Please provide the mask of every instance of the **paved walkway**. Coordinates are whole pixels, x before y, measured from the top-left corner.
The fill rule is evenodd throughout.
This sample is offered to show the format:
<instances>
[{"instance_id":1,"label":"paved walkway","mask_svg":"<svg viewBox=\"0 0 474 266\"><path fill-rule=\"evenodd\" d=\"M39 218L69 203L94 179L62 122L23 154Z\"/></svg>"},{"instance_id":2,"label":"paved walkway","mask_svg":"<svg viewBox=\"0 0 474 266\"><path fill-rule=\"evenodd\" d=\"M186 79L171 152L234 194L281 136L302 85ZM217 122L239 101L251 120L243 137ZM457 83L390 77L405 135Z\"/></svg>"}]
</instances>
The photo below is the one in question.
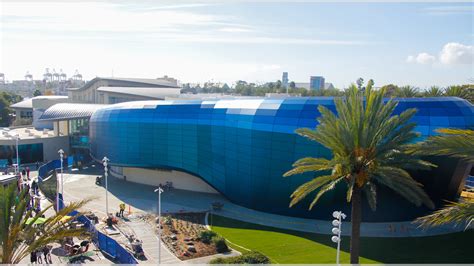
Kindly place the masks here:
<instances>
[{"instance_id":1,"label":"paved walkway","mask_svg":"<svg viewBox=\"0 0 474 266\"><path fill-rule=\"evenodd\" d=\"M203 193L179 190L175 190L162 193L162 212L199 211L209 211L212 202L219 201L224 203L224 208L216 214L226 217L268 226L299 231L332 235L332 226L330 221L290 217L261 212L250 209L231 203L222 196L218 194ZM120 203L123 202L131 206L132 213L137 211L144 212L157 212L157 194L153 192L155 187L123 181L109 176L109 212L116 212ZM79 172L71 172L71 174L65 174L65 200L78 200L87 197L97 197L87 207L95 210L100 215L105 215L105 191L103 186L95 185L95 177L101 173L102 167L90 168ZM361 235L372 237L401 237L434 235L462 231L462 227L454 228L447 226L424 230L419 229L410 222L400 222L396 223L361 223ZM343 222L343 235L350 235L350 222ZM395 230L389 230L392 226Z\"/></svg>"},{"instance_id":2,"label":"paved walkway","mask_svg":"<svg viewBox=\"0 0 474 266\"><path fill-rule=\"evenodd\" d=\"M148 260L143 263L152 264L158 264L158 238L152 230L151 226L144 221L133 217L129 217L130 221L126 223L135 233L137 238L143 241L142 247ZM166 264L172 264L181 263L181 261L172 254L162 243L161 254L161 263Z\"/></svg>"},{"instance_id":3,"label":"paved walkway","mask_svg":"<svg viewBox=\"0 0 474 266\"><path fill-rule=\"evenodd\" d=\"M113 264L113 262L107 258L96 248L92 243L89 250L94 252L94 255L89 256L85 256L76 259L75 263L79 263L84 264L88 263L99 264ZM59 243L51 243L52 247L51 256L52 264L66 264L64 251L61 247ZM40 205L42 210L46 208L52 204L40 191L39 199L40 197ZM46 211L45 216L49 217L55 214L54 208L52 207ZM21 260L21 264L30 264L30 255ZM37 178L37 171L30 171L30 179L32 180ZM81 240L74 238L74 242L79 243ZM42 261L45 265L46 264L43 256Z\"/></svg>"}]
</instances>

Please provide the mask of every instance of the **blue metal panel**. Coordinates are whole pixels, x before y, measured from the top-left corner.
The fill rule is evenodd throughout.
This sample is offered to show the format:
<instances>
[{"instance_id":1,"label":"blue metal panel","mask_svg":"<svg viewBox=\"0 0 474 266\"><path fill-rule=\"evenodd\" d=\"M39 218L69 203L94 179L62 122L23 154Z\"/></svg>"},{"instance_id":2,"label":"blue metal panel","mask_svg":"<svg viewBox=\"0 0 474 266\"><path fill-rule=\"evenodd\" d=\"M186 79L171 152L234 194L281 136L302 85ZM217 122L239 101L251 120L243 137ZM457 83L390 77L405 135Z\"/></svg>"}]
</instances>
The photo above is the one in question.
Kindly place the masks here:
<instances>
[{"instance_id":1,"label":"blue metal panel","mask_svg":"<svg viewBox=\"0 0 474 266\"><path fill-rule=\"evenodd\" d=\"M310 98L268 99L200 101L181 101L167 102L151 101L144 106L144 102L132 102L118 104L96 111L90 119L91 153L96 158L109 157L112 165L143 167L169 167L195 174L204 180L232 201L250 208L276 213L306 217L330 217L330 213L336 208L346 208L345 196L336 195L344 191L343 186L330 194L311 212L307 211L308 202L304 202L292 208L288 208L289 196L297 186L314 177L315 173L287 178L282 177L296 159L304 157L331 157L331 152L319 144L308 140L293 133L297 128L304 127L314 128L317 124L316 118L321 115L316 107L322 105L335 112L334 97L312 97ZM474 128L474 109L471 104L458 98L413 98L411 99L395 99L400 102L394 113L398 114L409 108L417 108L418 112L411 121L417 124L415 130L421 133L419 141L435 133L435 129L449 127ZM374 220L385 220L379 217Z\"/></svg>"}]
</instances>

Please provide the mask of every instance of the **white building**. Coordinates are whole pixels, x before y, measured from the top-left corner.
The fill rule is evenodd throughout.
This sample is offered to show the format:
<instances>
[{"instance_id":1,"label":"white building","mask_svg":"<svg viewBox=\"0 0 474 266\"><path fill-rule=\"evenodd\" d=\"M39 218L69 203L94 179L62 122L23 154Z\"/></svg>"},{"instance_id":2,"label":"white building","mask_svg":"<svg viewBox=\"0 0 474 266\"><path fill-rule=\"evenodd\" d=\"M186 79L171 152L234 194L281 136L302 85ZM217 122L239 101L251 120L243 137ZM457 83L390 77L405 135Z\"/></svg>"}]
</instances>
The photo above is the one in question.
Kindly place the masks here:
<instances>
[{"instance_id":1,"label":"white building","mask_svg":"<svg viewBox=\"0 0 474 266\"><path fill-rule=\"evenodd\" d=\"M163 99L167 95L172 96L180 93L180 89L173 80L153 79L131 78L104 78L98 77L89 81L83 86L79 88L73 88L68 90L68 95L71 102L76 103L105 104L141 100L150 100Z\"/></svg>"}]
</instances>

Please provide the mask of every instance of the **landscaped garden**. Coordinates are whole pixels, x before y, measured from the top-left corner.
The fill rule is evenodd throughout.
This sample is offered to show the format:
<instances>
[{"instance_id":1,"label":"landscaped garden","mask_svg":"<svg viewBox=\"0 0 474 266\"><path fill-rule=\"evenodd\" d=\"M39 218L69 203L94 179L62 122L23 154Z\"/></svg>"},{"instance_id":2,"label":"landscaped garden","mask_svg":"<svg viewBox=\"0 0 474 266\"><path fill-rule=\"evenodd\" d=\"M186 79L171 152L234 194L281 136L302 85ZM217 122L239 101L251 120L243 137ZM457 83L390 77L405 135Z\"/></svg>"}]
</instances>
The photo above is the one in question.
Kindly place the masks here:
<instances>
[{"instance_id":1,"label":"landscaped garden","mask_svg":"<svg viewBox=\"0 0 474 266\"><path fill-rule=\"evenodd\" d=\"M272 263L335 263L336 253L336 246L330 239L330 235L307 233L281 229L244 222L213 215L212 220L212 230L216 232L232 243L229 246L244 253L250 250L259 252L270 258ZM361 263L474 263L473 246L474 230L464 232L437 236L405 238L361 238ZM341 263L349 263L349 236L342 238L341 249Z\"/></svg>"},{"instance_id":2,"label":"landscaped garden","mask_svg":"<svg viewBox=\"0 0 474 266\"><path fill-rule=\"evenodd\" d=\"M227 252L228 250L225 239L217 234L216 232L210 231L205 227L205 213L201 212L195 213L178 213L168 214L162 217L162 238L165 246L179 258L182 260L196 258ZM157 228L157 218L152 216L147 220Z\"/></svg>"}]
</instances>

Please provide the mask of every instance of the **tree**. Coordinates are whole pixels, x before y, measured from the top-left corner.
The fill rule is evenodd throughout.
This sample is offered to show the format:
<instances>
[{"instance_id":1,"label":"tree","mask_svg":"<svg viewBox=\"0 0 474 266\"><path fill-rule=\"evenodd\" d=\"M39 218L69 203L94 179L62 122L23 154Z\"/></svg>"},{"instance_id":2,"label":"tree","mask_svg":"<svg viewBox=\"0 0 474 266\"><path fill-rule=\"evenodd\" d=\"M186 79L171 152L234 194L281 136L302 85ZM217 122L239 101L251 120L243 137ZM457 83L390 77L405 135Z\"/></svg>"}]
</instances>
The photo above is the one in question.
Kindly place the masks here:
<instances>
[{"instance_id":1,"label":"tree","mask_svg":"<svg viewBox=\"0 0 474 266\"><path fill-rule=\"evenodd\" d=\"M416 145L414 145L414 153L425 155L444 155L459 159L467 163L474 163L474 130L444 129L440 129L436 131L442 135L430 136L426 141ZM450 202L443 208L433 213L415 220L415 223L419 223L423 227L431 227L445 224L454 223L458 224L462 223L466 224L465 229L472 228L474 227L474 201L467 199L463 202Z\"/></svg>"},{"instance_id":2,"label":"tree","mask_svg":"<svg viewBox=\"0 0 474 266\"><path fill-rule=\"evenodd\" d=\"M41 91L37 89L33 92L33 95L34 97L42 95Z\"/></svg>"},{"instance_id":3,"label":"tree","mask_svg":"<svg viewBox=\"0 0 474 266\"><path fill-rule=\"evenodd\" d=\"M314 192L317 192L309 207L310 210L325 193L345 183L347 187L346 200L352 204L351 217L352 227L350 248L351 256L350 263L359 263L360 229L362 210L362 193L364 193L372 210L376 210L376 189L378 185L386 186L417 206L424 204L433 209L434 205L419 183L414 180L406 170L411 169L428 169L433 165L407 153L408 144L419 135L413 131L415 124L408 121L416 114L416 109L409 109L398 115L392 115L397 105L397 101L389 100L385 103L383 97L385 93L383 89L376 91L370 85L362 92L352 84L346 97L335 99L337 115L322 105L317 108L322 115L318 118L319 124L315 130L304 128L295 131L300 135L319 143L326 148L332 151L332 159L307 157L296 161L293 169L283 175L287 176L309 172L322 172L323 174L300 186L291 195L290 208Z\"/></svg>"},{"instance_id":4,"label":"tree","mask_svg":"<svg viewBox=\"0 0 474 266\"><path fill-rule=\"evenodd\" d=\"M385 96L388 97L392 97L396 95L396 93L399 89L400 88L396 85L392 84L387 84L389 85L383 85L381 89L385 91Z\"/></svg>"},{"instance_id":5,"label":"tree","mask_svg":"<svg viewBox=\"0 0 474 266\"><path fill-rule=\"evenodd\" d=\"M10 125L10 121L11 115L14 111L9 106L13 104L21 101L22 97L21 96L14 93L6 92L1 92L0 95L0 127L7 127Z\"/></svg>"},{"instance_id":6,"label":"tree","mask_svg":"<svg viewBox=\"0 0 474 266\"><path fill-rule=\"evenodd\" d=\"M10 107L9 108L10 104L3 96L0 96L0 127L8 127L10 123L10 115L12 112L11 108Z\"/></svg>"},{"instance_id":7,"label":"tree","mask_svg":"<svg viewBox=\"0 0 474 266\"><path fill-rule=\"evenodd\" d=\"M10 92L1 92L1 97L3 97L10 105L21 101L23 100L23 97L14 93Z\"/></svg>"},{"instance_id":8,"label":"tree","mask_svg":"<svg viewBox=\"0 0 474 266\"><path fill-rule=\"evenodd\" d=\"M423 93L423 96L426 97L439 97L443 96L444 93L442 89L436 86L431 86L428 90Z\"/></svg>"},{"instance_id":9,"label":"tree","mask_svg":"<svg viewBox=\"0 0 474 266\"><path fill-rule=\"evenodd\" d=\"M296 87L296 85L294 81L292 81L289 83L289 87L292 89L295 89Z\"/></svg>"},{"instance_id":10,"label":"tree","mask_svg":"<svg viewBox=\"0 0 474 266\"><path fill-rule=\"evenodd\" d=\"M363 78L359 78L356 80L357 88L360 90L364 90L365 88L363 87L364 81L364 79Z\"/></svg>"},{"instance_id":11,"label":"tree","mask_svg":"<svg viewBox=\"0 0 474 266\"><path fill-rule=\"evenodd\" d=\"M468 100L472 103L474 103L474 85L464 85L460 86L450 86L446 88L445 92L445 96L457 97Z\"/></svg>"},{"instance_id":12,"label":"tree","mask_svg":"<svg viewBox=\"0 0 474 266\"><path fill-rule=\"evenodd\" d=\"M407 85L408 86L403 86L398 89L395 93L396 98L397 97L404 98L409 98L418 97L419 95L419 89L415 87Z\"/></svg>"},{"instance_id":13,"label":"tree","mask_svg":"<svg viewBox=\"0 0 474 266\"><path fill-rule=\"evenodd\" d=\"M33 251L55 241L61 240L65 237L74 237L84 235L84 229L69 229L60 220L71 212L79 208L88 202L87 200L70 204L52 216L47 218L40 228L34 227L34 224L51 206L33 216L31 221L27 224L28 218L32 215L32 211L27 211L27 205L30 199L28 190L24 190L18 194L16 184L12 184L6 187L0 186L0 241L1 247L0 262L6 264L18 264L23 258L27 256Z\"/></svg>"}]
</instances>

